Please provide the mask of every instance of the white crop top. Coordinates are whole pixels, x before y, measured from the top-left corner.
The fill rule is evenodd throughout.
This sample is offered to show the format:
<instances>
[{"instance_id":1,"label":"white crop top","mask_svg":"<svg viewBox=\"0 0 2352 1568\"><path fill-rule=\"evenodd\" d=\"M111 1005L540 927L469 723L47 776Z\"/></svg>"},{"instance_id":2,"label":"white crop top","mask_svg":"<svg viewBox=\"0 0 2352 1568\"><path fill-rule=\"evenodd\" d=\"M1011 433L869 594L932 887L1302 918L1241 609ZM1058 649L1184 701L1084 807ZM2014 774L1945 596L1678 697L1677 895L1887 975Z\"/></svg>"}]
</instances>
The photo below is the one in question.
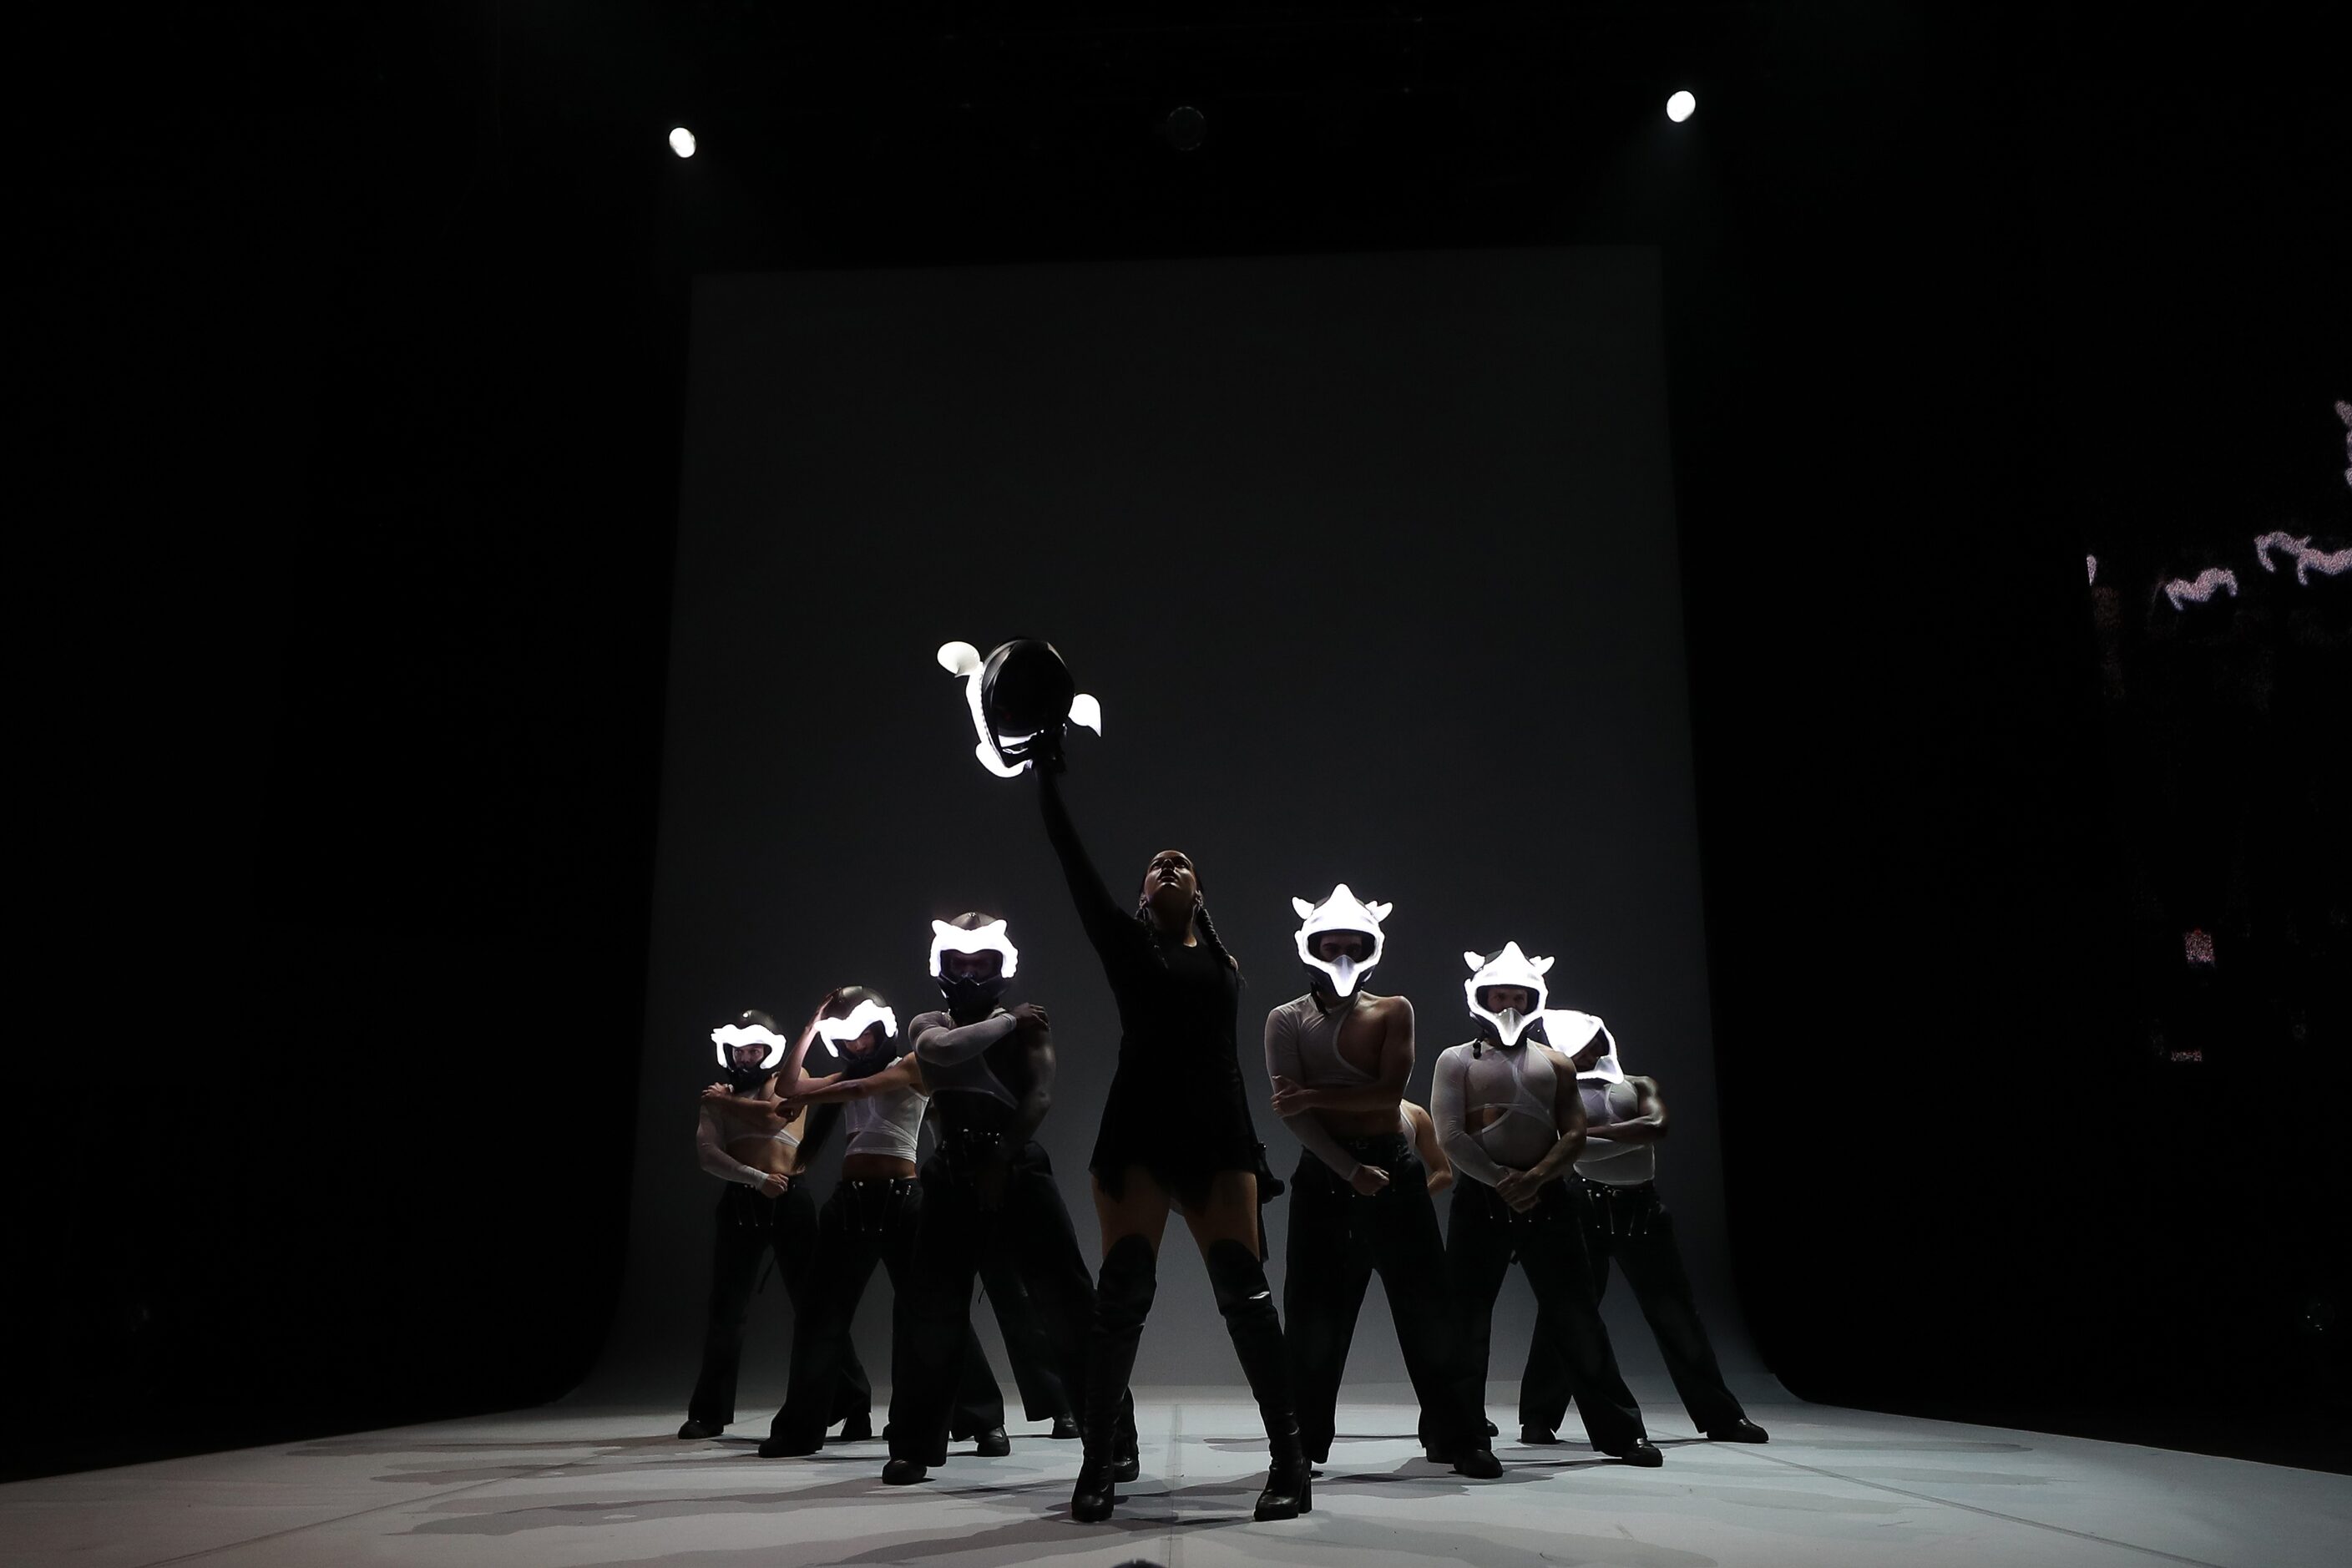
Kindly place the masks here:
<instances>
[{"instance_id":1,"label":"white crop top","mask_svg":"<svg viewBox=\"0 0 2352 1568\"><path fill-rule=\"evenodd\" d=\"M869 1154L912 1161L917 1158L920 1130L929 1102L928 1095L910 1087L846 1102L844 1120L847 1133L846 1153Z\"/></svg>"}]
</instances>

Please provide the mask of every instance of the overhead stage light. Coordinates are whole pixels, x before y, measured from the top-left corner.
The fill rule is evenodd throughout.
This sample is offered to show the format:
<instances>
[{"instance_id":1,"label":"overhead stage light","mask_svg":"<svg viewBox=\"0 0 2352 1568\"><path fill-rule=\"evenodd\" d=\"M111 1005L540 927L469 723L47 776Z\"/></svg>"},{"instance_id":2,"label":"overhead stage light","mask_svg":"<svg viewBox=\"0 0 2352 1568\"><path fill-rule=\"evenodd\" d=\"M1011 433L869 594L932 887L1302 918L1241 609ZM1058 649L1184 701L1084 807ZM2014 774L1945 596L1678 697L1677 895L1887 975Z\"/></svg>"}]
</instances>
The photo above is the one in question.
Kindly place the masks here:
<instances>
[{"instance_id":1,"label":"overhead stage light","mask_svg":"<svg viewBox=\"0 0 2352 1568\"><path fill-rule=\"evenodd\" d=\"M1696 110L1696 99L1694 93L1686 90L1678 90L1672 94L1667 101L1666 110L1669 120L1678 123L1687 121Z\"/></svg>"},{"instance_id":2,"label":"overhead stage light","mask_svg":"<svg viewBox=\"0 0 2352 1568\"><path fill-rule=\"evenodd\" d=\"M668 135L668 144L678 158L691 158L697 150L697 141L691 131L682 126L673 129Z\"/></svg>"}]
</instances>

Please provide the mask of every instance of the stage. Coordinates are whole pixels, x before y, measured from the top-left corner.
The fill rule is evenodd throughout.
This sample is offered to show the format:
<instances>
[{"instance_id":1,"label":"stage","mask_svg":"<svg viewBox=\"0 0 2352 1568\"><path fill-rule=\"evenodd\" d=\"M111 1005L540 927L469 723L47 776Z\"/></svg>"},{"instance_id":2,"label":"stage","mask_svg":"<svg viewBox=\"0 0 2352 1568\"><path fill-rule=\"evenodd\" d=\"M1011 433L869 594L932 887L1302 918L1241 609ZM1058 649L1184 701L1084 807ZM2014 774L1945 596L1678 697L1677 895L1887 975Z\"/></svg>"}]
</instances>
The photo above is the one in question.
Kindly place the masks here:
<instances>
[{"instance_id":1,"label":"stage","mask_svg":"<svg viewBox=\"0 0 2352 1568\"><path fill-rule=\"evenodd\" d=\"M0 1488L0 1563L142 1568L190 1562L269 1565L361 1562L515 1567L662 1562L689 1568L790 1568L802 1564L1592 1564L1610 1568L2182 1563L2232 1568L2317 1568L2340 1563L2352 1534L2352 1478L2120 1445L1790 1404L1751 1405L1774 1439L1760 1448L1696 1441L1664 1390L1641 1392L1667 1465L1642 1471L1596 1458L1580 1442L1535 1448L1498 1440L1505 1478L1471 1484L1420 1458L1402 1390L1372 1386L1342 1406L1343 1436L1318 1478L1313 1514L1297 1521L1256 1525L1247 1516L1265 1460L1253 1410L1228 1392L1164 1390L1139 1402L1145 1468L1111 1526L1076 1527L1063 1514L1077 1449L1015 1430L1011 1458L953 1458L919 1488L883 1487L879 1441L835 1447L812 1459L761 1461L751 1451L764 1415L712 1442L676 1440L677 1410L557 1407L41 1479Z\"/></svg>"}]
</instances>

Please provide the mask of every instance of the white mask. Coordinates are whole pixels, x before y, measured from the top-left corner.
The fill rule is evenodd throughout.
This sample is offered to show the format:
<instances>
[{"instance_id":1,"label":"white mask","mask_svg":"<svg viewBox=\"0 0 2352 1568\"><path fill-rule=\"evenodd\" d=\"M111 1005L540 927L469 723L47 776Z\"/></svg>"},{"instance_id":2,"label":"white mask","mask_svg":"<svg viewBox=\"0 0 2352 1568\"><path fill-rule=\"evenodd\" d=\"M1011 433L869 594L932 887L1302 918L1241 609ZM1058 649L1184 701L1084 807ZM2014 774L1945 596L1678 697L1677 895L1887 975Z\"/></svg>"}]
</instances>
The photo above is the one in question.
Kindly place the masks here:
<instances>
[{"instance_id":1,"label":"white mask","mask_svg":"<svg viewBox=\"0 0 2352 1568\"><path fill-rule=\"evenodd\" d=\"M1470 1012L1492 1026L1501 1045L1516 1047L1528 1025L1542 1014L1547 993L1542 977L1553 965L1553 958L1529 959L1513 941L1491 957L1465 951L1464 956L1472 973L1465 986ZM1517 987L1529 991L1533 1003L1524 1013L1517 1009L1491 1012L1479 1001L1479 992L1496 986Z\"/></svg>"},{"instance_id":2,"label":"white mask","mask_svg":"<svg viewBox=\"0 0 2352 1568\"><path fill-rule=\"evenodd\" d=\"M1343 999L1352 995L1363 973L1380 963L1384 943L1381 923L1392 910L1392 904L1360 902L1345 883L1339 883L1319 905L1295 897L1292 905L1303 922L1296 937L1300 960L1328 976L1334 994ZM1347 956L1328 962L1315 955L1315 940L1324 932L1334 931L1361 932L1370 939L1370 952L1360 963Z\"/></svg>"}]
</instances>

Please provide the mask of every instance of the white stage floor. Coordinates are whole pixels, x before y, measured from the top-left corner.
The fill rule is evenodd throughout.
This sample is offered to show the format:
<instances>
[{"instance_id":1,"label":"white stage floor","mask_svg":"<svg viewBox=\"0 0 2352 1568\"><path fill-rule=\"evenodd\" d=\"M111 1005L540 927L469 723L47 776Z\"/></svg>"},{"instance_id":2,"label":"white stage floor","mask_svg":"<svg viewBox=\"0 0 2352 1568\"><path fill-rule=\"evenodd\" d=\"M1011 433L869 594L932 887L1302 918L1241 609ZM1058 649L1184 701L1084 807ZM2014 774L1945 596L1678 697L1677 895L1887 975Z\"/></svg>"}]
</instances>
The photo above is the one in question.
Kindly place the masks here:
<instances>
[{"instance_id":1,"label":"white stage floor","mask_svg":"<svg viewBox=\"0 0 2352 1568\"><path fill-rule=\"evenodd\" d=\"M1692 1441L1670 1399L1648 1404L1665 1468L1640 1471L1596 1458L1580 1442L1543 1449L1497 1443L1507 1474L1497 1482L1468 1483L1419 1458L1411 1407L1377 1387L1342 1407L1343 1436L1316 1484L1314 1513L1296 1522L1253 1524L1247 1515L1265 1463L1253 1410L1231 1393L1169 1391L1139 1402L1145 1469L1111 1526L1074 1526L1063 1511L1078 1458L1075 1445L1015 1435L1010 1459L956 1457L919 1488L885 1488L878 1441L835 1447L810 1459L761 1461L751 1450L765 1415L713 1442L676 1440L676 1410L542 1409L0 1486L0 1563L153 1568L164 1563L572 1565L663 1563L691 1568L790 1568L799 1564L1108 1565L1134 1559L1193 1568L1230 1564L1585 1564L1613 1568L2184 1563L2231 1568L2334 1568L2352 1559L2352 1478L2162 1450L1796 1405L1753 1406L1774 1440L1760 1448Z\"/></svg>"}]
</instances>

